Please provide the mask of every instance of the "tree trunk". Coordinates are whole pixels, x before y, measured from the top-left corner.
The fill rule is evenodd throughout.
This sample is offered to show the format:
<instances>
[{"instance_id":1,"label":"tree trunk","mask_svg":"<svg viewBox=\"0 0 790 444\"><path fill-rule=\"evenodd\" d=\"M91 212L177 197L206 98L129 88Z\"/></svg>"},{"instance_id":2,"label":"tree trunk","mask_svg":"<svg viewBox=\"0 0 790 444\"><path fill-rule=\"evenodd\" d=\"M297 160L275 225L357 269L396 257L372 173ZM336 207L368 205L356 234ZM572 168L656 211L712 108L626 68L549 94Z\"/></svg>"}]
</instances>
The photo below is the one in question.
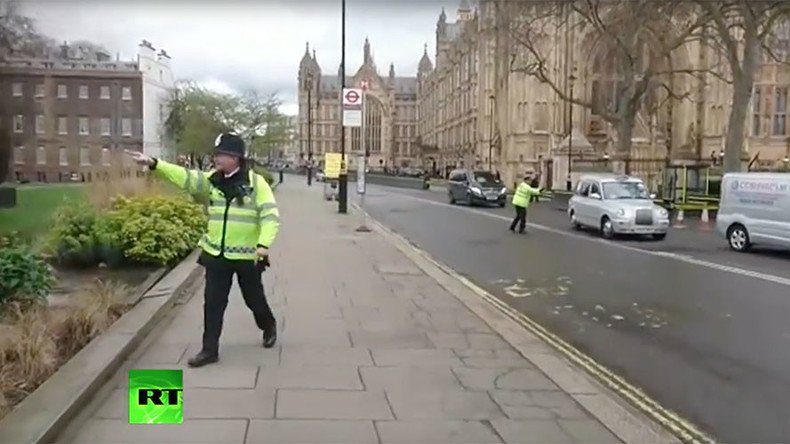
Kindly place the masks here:
<instances>
[{"instance_id":1,"label":"tree trunk","mask_svg":"<svg viewBox=\"0 0 790 444\"><path fill-rule=\"evenodd\" d=\"M729 118L725 143L724 172L741 172L741 154L743 150L746 120L752 95L755 74L757 69L757 56L760 43L757 38L756 32L745 32L744 56L740 67L733 67L733 86L732 107Z\"/></svg>"},{"instance_id":2,"label":"tree trunk","mask_svg":"<svg viewBox=\"0 0 790 444\"><path fill-rule=\"evenodd\" d=\"M744 75L734 81L733 90L732 108L729 118L725 144L724 168L724 172L737 172L741 171L741 156L745 135L745 129L747 114L752 95L753 73L749 76Z\"/></svg>"},{"instance_id":3,"label":"tree trunk","mask_svg":"<svg viewBox=\"0 0 790 444\"><path fill-rule=\"evenodd\" d=\"M617 157L621 159L625 162L625 174L631 174L631 155L633 134L636 118L636 112L630 104L629 104L621 115L621 118L617 125L618 138L617 149Z\"/></svg>"}]
</instances>

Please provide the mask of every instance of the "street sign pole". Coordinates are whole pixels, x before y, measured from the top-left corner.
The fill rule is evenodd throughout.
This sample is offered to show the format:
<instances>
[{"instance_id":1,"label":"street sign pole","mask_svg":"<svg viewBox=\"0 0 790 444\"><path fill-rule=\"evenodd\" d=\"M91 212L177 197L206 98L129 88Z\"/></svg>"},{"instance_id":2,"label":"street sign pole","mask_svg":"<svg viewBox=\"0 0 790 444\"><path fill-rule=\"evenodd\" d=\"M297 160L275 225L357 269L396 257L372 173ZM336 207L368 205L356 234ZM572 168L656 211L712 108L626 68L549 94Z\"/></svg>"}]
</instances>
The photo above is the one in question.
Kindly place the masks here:
<instances>
[{"instance_id":1,"label":"street sign pole","mask_svg":"<svg viewBox=\"0 0 790 444\"><path fill-rule=\"evenodd\" d=\"M361 150L361 155L357 158L362 161L357 163L357 191L360 196L360 210L362 217L362 224L354 231L359 232L368 232L372 231L366 225L366 218L365 201L366 187L365 176L367 165L367 140L365 120L366 118L366 84L363 84L361 99L361 142L360 146Z\"/></svg>"},{"instance_id":2,"label":"street sign pole","mask_svg":"<svg viewBox=\"0 0 790 444\"><path fill-rule=\"evenodd\" d=\"M340 131L341 141L340 145L341 151L341 169L338 182L338 212L341 214L347 214L347 191L348 179L346 169L343 164L346 160L345 141L345 125L341 124L341 133ZM341 0L341 68L340 72L341 90L345 89L346 71L345 61L346 57L345 45L346 43L346 0Z\"/></svg>"}]
</instances>

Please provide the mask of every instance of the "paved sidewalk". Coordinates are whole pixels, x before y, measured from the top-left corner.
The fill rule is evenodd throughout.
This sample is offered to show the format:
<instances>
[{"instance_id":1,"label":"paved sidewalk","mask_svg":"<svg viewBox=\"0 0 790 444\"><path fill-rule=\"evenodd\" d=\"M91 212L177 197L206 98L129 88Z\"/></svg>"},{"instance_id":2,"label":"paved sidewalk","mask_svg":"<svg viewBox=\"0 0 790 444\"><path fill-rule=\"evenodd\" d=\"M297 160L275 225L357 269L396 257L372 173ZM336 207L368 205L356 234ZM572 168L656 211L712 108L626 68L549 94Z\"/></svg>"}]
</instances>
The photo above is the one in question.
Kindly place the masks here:
<instances>
[{"instance_id":1,"label":"paved sidewalk","mask_svg":"<svg viewBox=\"0 0 790 444\"><path fill-rule=\"evenodd\" d=\"M320 184L310 189L291 176L277 191L283 222L280 238L273 250L272 267L264 276L268 295L279 321L280 343L269 351L260 348L260 335L235 285L226 315L218 364L194 370L186 367L186 359L197 350L202 329L202 295L198 294L175 312L170 323L157 329L148 344L116 376L102 398L93 402L62 442L199 443L514 443L619 442L615 437L453 296L426 275L378 233L357 234L358 215L338 216L336 203L323 201ZM125 370L129 368L184 368L184 424L172 426L135 426L127 424L128 403Z\"/></svg>"}]
</instances>

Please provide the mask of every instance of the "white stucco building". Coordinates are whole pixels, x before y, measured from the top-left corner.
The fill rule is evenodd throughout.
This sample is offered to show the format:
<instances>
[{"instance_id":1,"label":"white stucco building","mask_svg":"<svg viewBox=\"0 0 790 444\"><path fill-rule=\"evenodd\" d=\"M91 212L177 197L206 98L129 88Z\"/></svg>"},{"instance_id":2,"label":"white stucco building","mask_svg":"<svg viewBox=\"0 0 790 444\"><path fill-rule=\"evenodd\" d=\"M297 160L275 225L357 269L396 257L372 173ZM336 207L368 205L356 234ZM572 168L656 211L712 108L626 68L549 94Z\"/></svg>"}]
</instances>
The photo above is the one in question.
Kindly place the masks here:
<instances>
[{"instance_id":1,"label":"white stucco building","mask_svg":"<svg viewBox=\"0 0 790 444\"><path fill-rule=\"evenodd\" d=\"M158 53L150 42L144 40L139 44L138 59L138 68L142 73L143 113L143 152L150 156L173 160L175 156L173 145L167 142L164 132L164 124L169 114L168 103L175 88L175 81L171 70L170 57L162 48Z\"/></svg>"}]
</instances>

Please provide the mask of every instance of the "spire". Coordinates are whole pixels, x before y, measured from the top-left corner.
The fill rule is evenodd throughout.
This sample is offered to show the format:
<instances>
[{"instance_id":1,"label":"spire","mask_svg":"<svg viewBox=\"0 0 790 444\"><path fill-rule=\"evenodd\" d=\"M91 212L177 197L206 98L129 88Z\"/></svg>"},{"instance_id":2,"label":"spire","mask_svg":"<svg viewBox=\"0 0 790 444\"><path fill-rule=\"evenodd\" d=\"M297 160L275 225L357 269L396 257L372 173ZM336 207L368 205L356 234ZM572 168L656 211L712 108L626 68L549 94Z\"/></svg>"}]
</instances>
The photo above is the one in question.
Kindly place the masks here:
<instances>
[{"instance_id":1,"label":"spire","mask_svg":"<svg viewBox=\"0 0 790 444\"><path fill-rule=\"evenodd\" d=\"M424 51L422 57L419 62L418 67L418 73L426 73L432 70L433 68L432 64L428 55L427 48L427 42L424 45Z\"/></svg>"},{"instance_id":2,"label":"spire","mask_svg":"<svg viewBox=\"0 0 790 444\"><path fill-rule=\"evenodd\" d=\"M309 47L309 42L306 43L305 52L300 63L300 69L307 69L312 62L313 61L310 56Z\"/></svg>"},{"instance_id":3,"label":"spire","mask_svg":"<svg viewBox=\"0 0 790 444\"><path fill-rule=\"evenodd\" d=\"M439 23L445 23L447 18L446 13L444 8L443 6L439 17Z\"/></svg>"},{"instance_id":4,"label":"spire","mask_svg":"<svg viewBox=\"0 0 790 444\"><path fill-rule=\"evenodd\" d=\"M368 65L371 61L372 63L372 58L370 48L370 44L368 38L366 37L365 39L363 51L363 63Z\"/></svg>"},{"instance_id":5,"label":"spire","mask_svg":"<svg viewBox=\"0 0 790 444\"><path fill-rule=\"evenodd\" d=\"M391 79L395 77L395 70L394 65L391 61L389 68L389 76Z\"/></svg>"}]
</instances>

